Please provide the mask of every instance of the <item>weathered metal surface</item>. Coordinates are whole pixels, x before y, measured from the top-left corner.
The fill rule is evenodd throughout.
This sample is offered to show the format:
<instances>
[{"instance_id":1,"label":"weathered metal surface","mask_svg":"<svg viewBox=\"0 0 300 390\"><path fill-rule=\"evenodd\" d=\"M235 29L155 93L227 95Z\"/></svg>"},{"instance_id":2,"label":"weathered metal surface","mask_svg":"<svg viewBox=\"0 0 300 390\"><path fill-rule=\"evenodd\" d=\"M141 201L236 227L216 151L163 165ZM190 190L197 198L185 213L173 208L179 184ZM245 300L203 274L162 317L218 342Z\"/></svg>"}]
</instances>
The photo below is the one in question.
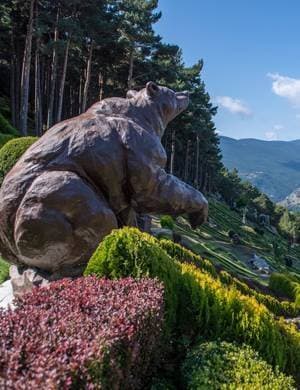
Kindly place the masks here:
<instances>
[{"instance_id":1,"label":"weathered metal surface","mask_svg":"<svg viewBox=\"0 0 300 390\"><path fill-rule=\"evenodd\" d=\"M34 144L30 147L6 177L0 190L0 250L5 259L14 264L22 266L35 267L56 276L74 276L81 273L91 255L101 240L114 228L135 223L135 213L163 213L175 215L189 213L192 226L197 226L207 219L207 202L200 192L165 172L166 154L160 140L167 124L188 106L188 93L176 93L169 89L150 82L140 92L130 91L126 98L110 98L94 104L89 110L81 115L57 124L50 129Z\"/></svg>"}]
</instances>

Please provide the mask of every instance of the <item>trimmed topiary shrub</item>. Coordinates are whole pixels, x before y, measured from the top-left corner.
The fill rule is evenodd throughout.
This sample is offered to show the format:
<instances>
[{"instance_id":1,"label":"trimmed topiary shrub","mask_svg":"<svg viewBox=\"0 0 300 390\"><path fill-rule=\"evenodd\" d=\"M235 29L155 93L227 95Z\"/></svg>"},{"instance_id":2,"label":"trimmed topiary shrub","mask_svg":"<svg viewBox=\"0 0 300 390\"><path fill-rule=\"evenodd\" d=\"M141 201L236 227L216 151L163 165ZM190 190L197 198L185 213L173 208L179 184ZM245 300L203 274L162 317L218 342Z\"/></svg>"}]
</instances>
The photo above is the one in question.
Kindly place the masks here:
<instances>
[{"instance_id":1,"label":"trimmed topiary shrub","mask_svg":"<svg viewBox=\"0 0 300 390\"><path fill-rule=\"evenodd\" d=\"M300 334L293 325L288 325L282 320L276 320L270 311L263 305L258 303L254 297L245 296L232 286L225 287L219 280L189 264L181 264L184 285L185 283L185 291L189 291L192 298L192 306L191 311L197 320L197 327L198 333L203 339L210 340L222 339L228 341L243 342L252 346L269 363L292 375L299 376L300 358Z\"/></svg>"},{"instance_id":2,"label":"trimmed topiary shrub","mask_svg":"<svg viewBox=\"0 0 300 390\"><path fill-rule=\"evenodd\" d=\"M202 259L201 256L195 254L189 250L169 240L160 240L159 245L174 259L182 263L184 262L193 264L200 269L207 272L215 278L219 277L219 278L223 285L234 287L244 295L253 296L259 303L263 303L270 311L279 316L295 316L299 315L299 309L296 308L294 303L288 302L281 302L272 296L260 293L249 287L238 279L232 276L227 271L222 271L218 274L213 264L208 260Z\"/></svg>"},{"instance_id":3,"label":"trimmed topiary shrub","mask_svg":"<svg viewBox=\"0 0 300 390\"><path fill-rule=\"evenodd\" d=\"M273 313L278 316L289 316L294 317L299 315L299 310L294 303L286 301L282 302L270 295L264 294L258 292L254 289L250 288L247 284L242 282L238 279L231 276L228 272L224 271L220 271L219 276L221 282L225 285L232 286L245 295L254 297L258 302L263 304Z\"/></svg>"},{"instance_id":4,"label":"trimmed topiary shrub","mask_svg":"<svg viewBox=\"0 0 300 390\"><path fill-rule=\"evenodd\" d=\"M0 133L0 149L9 141L15 138L13 135L8 134L4 134Z\"/></svg>"},{"instance_id":5,"label":"trimmed topiary shrub","mask_svg":"<svg viewBox=\"0 0 300 390\"><path fill-rule=\"evenodd\" d=\"M166 320L169 327L173 329L177 321L178 300L178 296L180 288L180 268L168 255L160 246L158 240L146 233L144 233L135 228L126 228L115 230L103 240L91 258L85 270L84 275L95 275L101 277L107 277L113 279L121 278L130 276L135 278L148 277L156 277L164 283L166 304Z\"/></svg>"},{"instance_id":6,"label":"trimmed topiary shrub","mask_svg":"<svg viewBox=\"0 0 300 390\"><path fill-rule=\"evenodd\" d=\"M206 271L215 277L217 277L217 272L213 264L209 261L204 259L200 256L195 254L191 251L178 244L175 243L169 240L162 239L159 242L160 247L166 251L171 257L181 263L185 262L186 263L191 263L195 265L199 268Z\"/></svg>"},{"instance_id":7,"label":"trimmed topiary shrub","mask_svg":"<svg viewBox=\"0 0 300 390\"><path fill-rule=\"evenodd\" d=\"M133 228L125 228L113 232L103 240L91 259L85 271L85 275L94 274L111 278L118 278L131 275L139 278L143 276L157 277L165 284L167 319L169 328L177 331L177 340L184 341L186 346L197 335L207 340L223 339L230 341L247 343L260 353L263 358L271 364L296 376L299 372L300 362L300 334L293 325L286 324L283 320L277 320L274 316L263 304L259 304L255 297L243 295L234 285L224 285L218 277L192 264L181 263L170 257L160 246L162 242ZM172 243L172 247L166 244L170 252L178 250L176 259L184 259L185 252L180 250L180 246ZM191 254L190 260L195 260Z\"/></svg>"},{"instance_id":8,"label":"trimmed topiary shrub","mask_svg":"<svg viewBox=\"0 0 300 390\"><path fill-rule=\"evenodd\" d=\"M0 150L0 186L3 181L5 176L11 169L23 154L37 139L37 137L22 137L16 138L11 140L4 145Z\"/></svg>"},{"instance_id":9,"label":"trimmed topiary shrub","mask_svg":"<svg viewBox=\"0 0 300 390\"><path fill-rule=\"evenodd\" d=\"M256 352L247 345L239 346L225 342L211 342L202 344L196 347L188 354L183 366L182 371L185 388L189 390L204 389L246 389L250 390L254 389L287 390L296 389L293 379L279 372L277 368L273 369L270 365L260 358Z\"/></svg>"},{"instance_id":10,"label":"trimmed topiary shrub","mask_svg":"<svg viewBox=\"0 0 300 390\"><path fill-rule=\"evenodd\" d=\"M300 309L300 283L299 283L293 278L286 274L273 273L270 277L269 282L269 286L271 290L280 295L286 296L287 297L293 300L295 305L298 310Z\"/></svg>"},{"instance_id":11,"label":"trimmed topiary shrub","mask_svg":"<svg viewBox=\"0 0 300 390\"><path fill-rule=\"evenodd\" d=\"M0 257L0 284L4 282L4 281L8 279L9 273L9 264L7 263Z\"/></svg>"},{"instance_id":12,"label":"trimmed topiary shrub","mask_svg":"<svg viewBox=\"0 0 300 390\"><path fill-rule=\"evenodd\" d=\"M162 228L166 228L172 230L174 229L175 223L172 217L168 215L165 215L160 218L160 224Z\"/></svg>"},{"instance_id":13,"label":"trimmed topiary shrub","mask_svg":"<svg viewBox=\"0 0 300 390\"><path fill-rule=\"evenodd\" d=\"M130 278L118 281L102 280L95 277L87 277L72 281L67 279L51 283L48 287L36 288L16 300L16 310L0 311L0 389L15 389L136 389L143 388L151 378L153 369L158 362L160 354L160 338L163 321L163 286L156 280L143 279L138 282Z\"/></svg>"}]
</instances>

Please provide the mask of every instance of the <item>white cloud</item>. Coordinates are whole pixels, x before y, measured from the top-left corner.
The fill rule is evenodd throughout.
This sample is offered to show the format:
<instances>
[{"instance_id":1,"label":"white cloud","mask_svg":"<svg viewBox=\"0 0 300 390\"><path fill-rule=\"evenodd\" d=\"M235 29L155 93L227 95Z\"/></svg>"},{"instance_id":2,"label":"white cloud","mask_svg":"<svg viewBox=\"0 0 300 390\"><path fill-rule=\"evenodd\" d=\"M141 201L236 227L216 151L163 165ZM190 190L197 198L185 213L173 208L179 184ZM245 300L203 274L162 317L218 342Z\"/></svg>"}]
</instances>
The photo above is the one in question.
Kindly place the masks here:
<instances>
[{"instance_id":1,"label":"white cloud","mask_svg":"<svg viewBox=\"0 0 300 390\"><path fill-rule=\"evenodd\" d=\"M265 137L266 139L271 141L272 140L277 140L279 139L278 134L278 132L284 129L284 126L280 125L281 124L277 124L272 127L272 130L265 132Z\"/></svg>"},{"instance_id":2,"label":"white cloud","mask_svg":"<svg viewBox=\"0 0 300 390\"><path fill-rule=\"evenodd\" d=\"M284 129L284 126L283 126L279 124L273 126L274 131L280 131Z\"/></svg>"},{"instance_id":3,"label":"white cloud","mask_svg":"<svg viewBox=\"0 0 300 390\"><path fill-rule=\"evenodd\" d=\"M278 136L276 132L270 131L268 132L266 132L265 135L266 139L270 141L273 140L278 140Z\"/></svg>"},{"instance_id":4,"label":"white cloud","mask_svg":"<svg viewBox=\"0 0 300 390\"><path fill-rule=\"evenodd\" d=\"M273 80L272 83L272 91L277 95L288 99L293 105L300 106L300 79L297 79L286 76L283 76L277 73L268 73L267 76L271 78Z\"/></svg>"},{"instance_id":5,"label":"white cloud","mask_svg":"<svg viewBox=\"0 0 300 390\"><path fill-rule=\"evenodd\" d=\"M235 99L231 97L227 96L218 96L216 99L216 103L218 104L229 111L234 114L238 114L244 117L250 116L252 113L250 109L245 103L238 99Z\"/></svg>"}]
</instances>

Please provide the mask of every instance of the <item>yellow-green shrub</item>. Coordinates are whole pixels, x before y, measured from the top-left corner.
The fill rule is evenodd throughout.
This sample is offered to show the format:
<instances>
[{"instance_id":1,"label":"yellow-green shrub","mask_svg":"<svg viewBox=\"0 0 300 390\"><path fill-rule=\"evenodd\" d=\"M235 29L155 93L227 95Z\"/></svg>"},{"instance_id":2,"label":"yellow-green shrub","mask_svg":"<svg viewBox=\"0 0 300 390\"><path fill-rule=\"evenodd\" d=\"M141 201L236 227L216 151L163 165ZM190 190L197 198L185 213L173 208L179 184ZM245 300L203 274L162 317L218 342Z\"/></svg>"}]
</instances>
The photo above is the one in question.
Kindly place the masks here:
<instances>
[{"instance_id":1,"label":"yellow-green shrub","mask_svg":"<svg viewBox=\"0 0 300 390\"><path fill-rule=\"evenodd\" d=\"M5 176L29 147L37 140L37 137L19 137L21 138L16 138L9 141L0 149L0 183L1 185Z\"/></svg>"},{"instance_id":2,"label":"yellow-green shrub","mask_svg":"<svg viewBox=\"0 0 300 390\"><path fill-rule=\"evenodd\" d=\"M152 278L156 277L164 283L165 289L166 309L167 325L174 329L177 321L177 313L179 304L178 299L181 287L180 280L181 277L180 268L171 258L159 245L159 241L153 237L134 228L127 228L115 230L103 240L93 255L88 264L84 273L85 276L92 275L114 279L131 276L137 278L148 277Z\"/></svg>"},{"instance_id":3,"label":"yellow-green shrub","mask_svg":"<svg viewBox=\"0 0 300 390\"><path fill-rule=\"evenodd\" d=\"M262 357L274 366L278 365L283 370L294 375L298 374L300 366L300 335L294 326L286 324L283 320L277 321L264 305L258 303L254 297L245 296L232 286L225 287L220 280L215 279L210 275L198 269L193 265L189 264L182 264L183 283L190 292L192 299L193 312L196 316L198 320L198 329L203 339L219 339L246 343L250 345L259 352Z\"/></svg>"},{"instance_id":4,"label":"yellow-green shrub","mask_svg":"<svg viewBox=\"0 0 300 390\"><path fill-rule=\"evenodd\" d=\"M159 241L160 247L164 249L172 258L180 262L191 263L195 265L200 269L204 270L217 278L217 272L213 264L209 261L204 259L200 256L195 254L191 251L187 249L182 246L169 240L163 239Z\"/></svg>"},{"instance_id":5,"label":"yellow-green shrub","mask_svg":"<svg viewBox=\"0 0 300 390\"><path fill-rule=\"evenodd\" d=\"M254 289L250 288L247 284L242 282L236 278L231 276L228 272L224 271L219 272L219 277L222 283L226 285L232 285L243 294L249 296L253 296L260 303L264 304L270 311L276 315L281 316L297 316L299 313L299 309L296 308L294 303L286 301L282 302L270 295L264 294L258 292Z\"/></svg>"},{"instance_id":6,"label":"yellow-green shrub","mask_svg":"<svg viewBox=\"0 0 300 390\"><path fill-rule=\"evenodd\" d=\"M9 134L4 134L0 133L0 149L3 146L9 141L15 138L13 135Z\"/></svg>"},{"instance_id":7,"label":"yellow-green shrub","mask_svg":"<svg viewBox=\"0 0 300 390\"><path fill-rule=\"evenodd\" d=\"M262 359L259 356L253 349L246 345L240 346L226 342L210 342L198 345L189 352L183 365L182 370L184 385L187 390L204 389L213 389L232 390L236 389L251 390L258 390L262 389L269 390L288 390L295 389L295 385L293 379L283 374L276 368L274 369Z\"/></svg>"},{"instance_id":8,"label":"yellow-green shrub","mask_svg":"<svg viewBox=\"0 0 300 390\"><path fill-rule=\"evenodd\" d=\"M282 320L278 321L270 311L253 297L244 295L233 285L225 286L218 277L198 268L194 264L181 263L171 258L160 246L162 242L133 228L125 228L121 230L116 230L104 239L92 257L85 271L85 275L94 274L111 278L119 278L129 276L140 278L144 276L157 277L165 284L167 317L168 326L181 332L181 336L193 336L196 332L203 340L214 340L219 339L250 344L267 361L274 366L278 365L283 370L289 373L297 374L300 367L300 335L293 325L288 325ZM183 259L182 253L187 253L179 246L171 246L164 243L163 247L168 249L170 254L171 248L178 250L173 256L177 259Z\"/></svg>"},{"instance_id":9,"label":"yellow-green shrub","mask_svg":"<svg viewBox=\"0 0 300 390\"><path fill-rule=\"evenodd\" d=\"M172 258L177 260L182 263L183 262L194 264L200 269L206 271L215 278L219 277L222 284L233 286L243 294L246 295L255 297L257 301L266 305L268 309L278 316L298 316L299 311L292 302L281 302L272 296L260 293L248 287L247 284L242 282L225 271L220 271L218 274L213 264L209 261L201 258L201 256L195 254L189 250L169 240L160 240L160 245Z\"/></svg>"}]
</instances>

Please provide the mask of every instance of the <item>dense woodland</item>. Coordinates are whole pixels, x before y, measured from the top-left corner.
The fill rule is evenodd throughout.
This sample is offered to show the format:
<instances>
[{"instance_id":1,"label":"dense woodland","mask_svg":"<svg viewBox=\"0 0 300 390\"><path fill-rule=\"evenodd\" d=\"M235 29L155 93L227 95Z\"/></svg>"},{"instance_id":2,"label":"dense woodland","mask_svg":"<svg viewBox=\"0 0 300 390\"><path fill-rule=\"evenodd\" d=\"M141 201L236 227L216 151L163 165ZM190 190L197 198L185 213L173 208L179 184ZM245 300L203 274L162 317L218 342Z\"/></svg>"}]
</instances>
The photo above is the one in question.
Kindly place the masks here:
<instances>
[{"instance_id":1,"label":"dense woodland","mask_svg":"<svg viewBox=\"0 0 300 390\"><path fill-rule=\"evenodd\" d=\"M217 109L212 104L200 75L203 64L202 60L190 68L184 65L180 47L162 42L162 38L155 33L153 26L162 16L157 10L158 0L89 0L85 1L73 0L58 0L54 1L40 0L3 0L1 4L1 77L2 93L9 98L11 122L23 135L34 134L39 136L58 121L74 116L83 112L94 102L110 96L124 96L127 89L143 87L147 81L152 80L176 90L189 90L192 96L190 108L167 129L163 142L169 157L168 170L205 192L214 191L217 175L221 166L218 139L213 121Z\"/></svg>"},{"instance_id":2,"label":"dense woodland","mask_svg":"<svg viewBox=\"0 0 300 390\"><path fill-rule=\"evenodd\" d=\"M154 26L161 16L158 10L158 0L2 0L0 6L0 32L1 36L0 51L0 133L40 136L57 122L82 113L94 102L112 96L125 96L127 89L140 89L150 80L177 90L188 90L191 94L191 103L188 109L168 126L162 141L168 156L167 170L207 194L219 193L228 204L243 207L249 205L257 208L259 212L271 215L276 226L283 217L284 230L290 236L299 235L300 218L289 213L284 216L284 209L276 207L261 193L248 183L242 183L236 172L228 172L222 165L218 137L213 120L218 110L212 103L201 76L203 65L202 60L190 67L184 65L181 49L177 45L165 43L161 37L155 33Z\"/></svg>"}]
</instances>

